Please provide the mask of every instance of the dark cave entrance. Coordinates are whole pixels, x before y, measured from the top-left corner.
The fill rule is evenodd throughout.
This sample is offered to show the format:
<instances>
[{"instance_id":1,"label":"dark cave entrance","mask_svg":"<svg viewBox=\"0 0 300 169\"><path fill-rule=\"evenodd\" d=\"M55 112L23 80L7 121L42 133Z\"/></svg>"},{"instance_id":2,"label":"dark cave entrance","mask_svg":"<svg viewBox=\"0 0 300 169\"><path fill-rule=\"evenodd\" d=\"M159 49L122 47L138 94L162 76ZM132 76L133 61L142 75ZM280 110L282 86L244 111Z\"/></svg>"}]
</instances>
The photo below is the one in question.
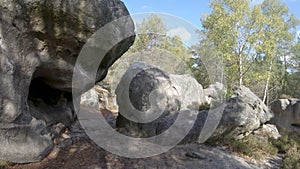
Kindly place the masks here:
<instances>
[{"instance_id":1,"label":"dark cave entrance","mask_svg":"<svg viewBox=\"0 0 300 169\"><path fill-rule=\"evenodd\" d=\"M41 102L41 101L49 105L56 105L58 102L62 94L62 91L52 88L46 84L43 80L43 78L36 78L32 80L29 89L28 100L32 101L34 103Z\"/></svg>"},{"instance_id":2,"label":"dark cave entrance","mask_svg":"<svg viewBox=\"0 0 300 169\"><path fill-rule=\"evenodd\" d=\"M65 123L65 124L69 123L73 121L75 116L74 113L72 98L72 94L69 92L59 90L54 88L50 86L45 83L45 79L41 77L37 77L32 80L29 87L28 98L28 103L31 115L37 119L43 120L49 125L60 123Z\"/></svg>"}]
</instances>

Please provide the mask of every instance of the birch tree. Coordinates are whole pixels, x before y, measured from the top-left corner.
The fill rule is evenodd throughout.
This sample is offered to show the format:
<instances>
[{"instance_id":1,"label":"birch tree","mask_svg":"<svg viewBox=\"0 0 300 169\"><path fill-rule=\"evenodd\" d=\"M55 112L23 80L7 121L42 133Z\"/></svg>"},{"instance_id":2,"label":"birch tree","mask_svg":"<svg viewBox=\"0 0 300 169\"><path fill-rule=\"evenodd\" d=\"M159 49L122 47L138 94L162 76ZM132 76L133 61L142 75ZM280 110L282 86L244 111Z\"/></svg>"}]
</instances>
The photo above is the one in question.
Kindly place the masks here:
<instances>
[{"instance_id":1,"label":"birch tree","mask_svg":"<svg viewBox=\"0 0 300 169\"><path fill-rule=\"evenodd\" d=\"M294 41L295 33L291 30L294 30L299 21L289 11L285 4L278 0L266 0L261 4L256 4L252 3L252 0L213 0L211 4L212 13L203 17L201 20L203 25L202 33L205 37L204 39L212 43L212 44L221 57L225 66L227 86L229 91L232 91L234 86L245 85L251 88L250 84L254 81L265 84L260 89L259 93L263 93L262 97L263 101L266 101L269 88L272 80L273 71L277 57L281 57L282 53L281 50L286 46L290 45ZM257 70L256 66L262 67ZM255 72L259 70L261 72Z\"/></svg>"}]
</instances>

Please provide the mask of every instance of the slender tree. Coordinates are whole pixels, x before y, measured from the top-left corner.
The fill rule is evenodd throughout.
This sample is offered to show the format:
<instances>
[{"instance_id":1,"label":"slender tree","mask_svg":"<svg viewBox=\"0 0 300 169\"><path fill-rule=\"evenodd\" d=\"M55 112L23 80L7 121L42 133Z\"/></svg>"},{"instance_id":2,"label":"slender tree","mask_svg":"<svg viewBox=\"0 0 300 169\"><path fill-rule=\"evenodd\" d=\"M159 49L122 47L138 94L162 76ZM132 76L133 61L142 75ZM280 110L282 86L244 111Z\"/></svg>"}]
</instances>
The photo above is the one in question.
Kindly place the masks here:
<instances>
[{"instance_id":1,"label":"slender tree","mask_svg":"<svg viewBox=\"0 0 300 169\"><path fill-rule=\"evenodd\" d=\"M212 9L212 13L203 17L201 21L203 25L202 35L204 36L203 40L211 42L211 43L226 67L225 68L228 88L230 92L235 85L245 85L251 88L256 86L248 86L255 81L257 82L253 84L264 84L256 93L263 93L262 97L263 101L266 101L268 92L273 79L272 79L277 60L284 55L284 49L291 45L294 40L294 32L290 31L294 29L298 23L298 21L294 16L290 14L286 5L278 0L266 0L261 4L254 5L251 0L213 0L211 4Z\"/></svg>"}]
</instances>

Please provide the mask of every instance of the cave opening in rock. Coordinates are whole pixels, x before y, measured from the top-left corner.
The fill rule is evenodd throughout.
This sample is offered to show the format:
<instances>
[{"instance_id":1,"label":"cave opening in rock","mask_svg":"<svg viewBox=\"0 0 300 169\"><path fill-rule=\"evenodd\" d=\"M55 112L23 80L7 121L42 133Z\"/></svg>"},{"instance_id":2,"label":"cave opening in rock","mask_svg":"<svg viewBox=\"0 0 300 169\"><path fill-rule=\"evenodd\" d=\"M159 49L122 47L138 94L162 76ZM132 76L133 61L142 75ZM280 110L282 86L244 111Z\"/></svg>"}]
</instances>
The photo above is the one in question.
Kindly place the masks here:
<instances>
[{"instance_id":1,"label":"cave opening in rock","mask_svg":"<svg viewBox=\"0 0 300 169\"><path fill-rule=\"evenodd\" d=\"M57 105L62 93L60 90L52 88L45 83L44 84L43 78L36 78L32 80L30 85L29 90L28 100L33 102L34 103L43 102L48 105Z\"/></svg>"},{"instance_id":2,"label":"cave opening in rock","mask_svg":"<svg viewBox=\"0 0 300 169\"><path fill-rule=\"evenodd\" d=\"M43 119L48 125L56 124L61 122L63 123L67 123L71 122L74 118L74 111L72 101L72 94L69 92L59 90L54 88L50 86L45 83L45 79L41 77L37 77L39 78L34 78L31 82L29 89L28 96L28 103L31 115L38 119Z\"/></svg>"}]
</instances>

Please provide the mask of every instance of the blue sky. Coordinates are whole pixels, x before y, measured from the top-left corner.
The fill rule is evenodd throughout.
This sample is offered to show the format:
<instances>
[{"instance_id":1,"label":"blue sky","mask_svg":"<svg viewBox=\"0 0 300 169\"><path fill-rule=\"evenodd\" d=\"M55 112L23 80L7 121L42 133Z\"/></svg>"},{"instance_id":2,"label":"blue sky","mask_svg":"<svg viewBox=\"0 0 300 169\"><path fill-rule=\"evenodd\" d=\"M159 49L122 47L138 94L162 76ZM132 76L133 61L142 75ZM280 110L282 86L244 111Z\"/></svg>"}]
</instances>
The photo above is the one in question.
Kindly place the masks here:
<instances>
[{"instance_id":1,"label":"blue sky","mask_svg":"<svg viewBox=\"0 0 300 169\"><path fill-rule=\"evenodd\" d=\"M131 14L134 14L148 12L156 12L165 13L177 16L182 18L191 23L200 30L201 25L200 20L202 14L206 14L211 12L208 6L210 2L209 0L155 0L123 0L123 1Z\"/></svg>"},{"instance_id":2,"label":"blue sky","mask_svg":"<svg viewBox=\"0 0 300 169\"><path fill-rule=\"evenodd\" d=\"M140 13L151 12L156 12L170 14L181 18L187 22L191 23L195 28L200 29L201 25L200 19L203 14L208 14L212 11L209 7L210 0L122 0L125 4L132 15ZM285 2L289 8L291 13L295 14L300 21L300 0L282 0L282 2ZM255 0L257 4L263 0ZM300 27L298 27L299 32L300 31Z\"/></svg>"}]
</instances>

